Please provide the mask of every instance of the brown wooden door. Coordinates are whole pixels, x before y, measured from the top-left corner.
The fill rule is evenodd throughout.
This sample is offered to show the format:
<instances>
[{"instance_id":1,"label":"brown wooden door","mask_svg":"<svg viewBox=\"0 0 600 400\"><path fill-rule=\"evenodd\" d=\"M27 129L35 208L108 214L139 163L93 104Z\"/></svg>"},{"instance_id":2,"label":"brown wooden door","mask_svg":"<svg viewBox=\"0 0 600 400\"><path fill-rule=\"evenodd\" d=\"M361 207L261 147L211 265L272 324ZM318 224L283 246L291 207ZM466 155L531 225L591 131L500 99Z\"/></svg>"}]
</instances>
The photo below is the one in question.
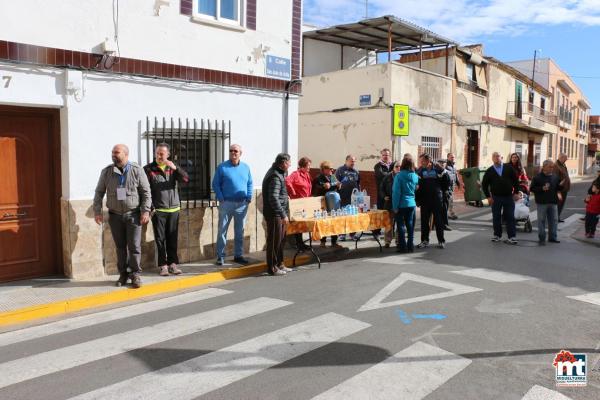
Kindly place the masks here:
<instances>
[{"instance_id":1,"label":"brown wooden door","mask_svg":"<svg viewBox=\"0 0 600 400\"><path fill-rule=\"evenodd\" d=\"M471 167L479 167L479 132L475 130L467 130L467 155L466 166L470 168Z\"/></svg>"},{"instance_id":2,"label":"brown wooden door","mask_svg":"<svg viewBox=\"0 0 600 400\"><path fill-rule=\"evenodd\" d=\"M53 118L50 114L15 112L0 108L0 160L2 167L0 178L0 281L5 281L56 274L58 266L57 259L57 233L56 190L53 171Z\"/></svg>"}]
</instances>

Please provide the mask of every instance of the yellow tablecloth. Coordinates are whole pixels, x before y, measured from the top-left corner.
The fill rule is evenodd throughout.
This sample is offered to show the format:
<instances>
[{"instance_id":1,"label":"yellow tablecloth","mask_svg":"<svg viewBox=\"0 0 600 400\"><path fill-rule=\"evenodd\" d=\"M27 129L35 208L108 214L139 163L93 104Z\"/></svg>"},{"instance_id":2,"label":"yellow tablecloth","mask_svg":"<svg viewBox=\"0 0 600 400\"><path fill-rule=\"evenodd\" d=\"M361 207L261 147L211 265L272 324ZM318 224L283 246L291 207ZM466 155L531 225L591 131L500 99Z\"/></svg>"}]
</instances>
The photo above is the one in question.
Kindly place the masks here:
<instances>
[{"instance_id":1,"label":"yellow tablecloth","mask_svg":"<svg viewBox=\"0 0 600 400\"><path fill-rule=\"evenodd\" d=\"M382 210L377 210L355 215L347 216L331 217L317 220L313 219L298 219L291 221L287 229L287 235L306 232L310 233L313 240L319 240L324 237L355 232L368 231L379 229L391 229L391 223L388 211Z\"/></svg>"}]
</instances>

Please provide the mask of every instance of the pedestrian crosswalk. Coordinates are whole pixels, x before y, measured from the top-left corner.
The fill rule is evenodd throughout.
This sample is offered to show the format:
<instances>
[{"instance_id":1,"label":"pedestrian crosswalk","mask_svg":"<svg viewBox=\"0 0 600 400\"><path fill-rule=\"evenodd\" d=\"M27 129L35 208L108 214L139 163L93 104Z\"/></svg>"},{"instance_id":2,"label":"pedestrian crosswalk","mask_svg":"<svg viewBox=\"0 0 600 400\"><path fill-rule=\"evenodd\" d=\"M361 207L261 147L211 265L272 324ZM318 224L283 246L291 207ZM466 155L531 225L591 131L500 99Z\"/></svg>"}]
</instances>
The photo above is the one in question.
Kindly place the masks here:
<instances>
[{"instance_id":1,"label":"pedestrian crosswalk","mask_svg":"<svg viewBox=\"0 0 600 400\"><path fill-rule=\"evenodd\" d=\"M321 394L313 398L313 400L335 400L339 399L358 400L373 398L384 400L407 399L422 399L468 366L472 361L420 341L393 356Z\"/></svg>"},{"instance_id":2,"label":"pedestrian crosswalk","mask_svg":"<svg viewBox=\"0 0 600 400\"><path fill-rule=\"evenodd\" d=\"M284 322L270 323L253 330L252 336L229 342L210 351L202 350L187 358L140 370L122 378L117 377L98 385L86 384L83 389L67 391L62 395L45 392L43 385L50 376L62 382L76 379L94 382L94 376L87 369L92 363L104 363L109 371L116 357L151 346L160 346L166 342L196 335L231 324L253 324L255 319L275 311L289 312L293 302L271 297L261 297L233 301L228 305L144 326L141 318L127 330L44 350L43 346L27 349L27 344L44 337L43 333L76 337L77 329L94 327L133 316L139 316L232 294L229 290L211 288L168 298L64 320L0 335L0 345L7 350L13 345L22 347L5 361L0 353L0 398L30 398L86 400L117 399L193 399L228 387L248 378L258 376L291 360L310 354L314 359L329 345L343 341L347 346L356 342L356 335L367 337L374 326L365 320L332 312L315 313L306 317L296 317L292 311ZM472 360L434 345L418 341L398 350L380 360L372 360L352 376L333 377L310 396L317 400L340 399L395 399L418 400L440 389L458 375L469 370ZM559 393L536 385L522 399L529 400L540 398L563 399ZM513 281L519 277L510 275L497 275L498 280ZM38 393L37 397L12 395L20 389L29 394ZM79 367L81 376L73 376ZM121 362L128 362L128 358L121 358ZM128 366L118 366L122 370Z\"/></svg>"}]
</instances>

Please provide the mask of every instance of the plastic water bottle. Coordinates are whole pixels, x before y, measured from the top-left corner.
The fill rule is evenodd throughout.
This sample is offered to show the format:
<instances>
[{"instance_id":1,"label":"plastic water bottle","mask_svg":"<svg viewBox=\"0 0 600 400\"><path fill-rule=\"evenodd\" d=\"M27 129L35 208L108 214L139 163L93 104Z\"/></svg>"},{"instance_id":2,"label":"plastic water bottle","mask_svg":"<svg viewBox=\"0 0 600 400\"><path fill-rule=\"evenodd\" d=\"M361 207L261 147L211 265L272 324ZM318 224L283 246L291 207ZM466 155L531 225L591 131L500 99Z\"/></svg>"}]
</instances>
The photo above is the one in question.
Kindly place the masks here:
<instances>
[{"instance_id":1,"label":"plastic water bottle","mask_svg":"<svg viewBox=\"0 0 600 400\"><path fill-rule=\"evenodd\" d=\"M307 218L307 215L306 210L303 209L302 212L302 218L305 219Z\"/></svg>"},{"instance_id":2,"label":"plastic water bottle","mask_svg":"<svg viewBox=\"0 0 600 400\"><path fill-rule=\"evenodd\" d=\"M326 210L324 211L323 212L323 218L328 218L328 214Z\"/></svg>"}]
</instances>

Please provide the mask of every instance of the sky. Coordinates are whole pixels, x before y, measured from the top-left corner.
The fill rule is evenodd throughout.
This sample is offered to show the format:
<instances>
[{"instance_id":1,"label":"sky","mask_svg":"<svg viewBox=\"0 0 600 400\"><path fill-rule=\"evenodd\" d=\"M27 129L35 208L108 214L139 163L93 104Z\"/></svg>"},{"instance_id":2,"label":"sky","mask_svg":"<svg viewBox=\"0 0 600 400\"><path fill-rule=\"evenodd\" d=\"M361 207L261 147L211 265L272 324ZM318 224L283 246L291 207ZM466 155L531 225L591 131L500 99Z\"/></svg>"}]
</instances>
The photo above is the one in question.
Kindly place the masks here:
<instances>
[{"instance_id":1,"label":"sky","mask_svg":"<svg viewBox=\"0 0 600 400\"><path fill-rule=\"evenodd\" d=\"M464 45L479 43L484 44L484 54L506 62L533 58L534 51L538 49L538 57L551 58L573 79L591 103L593 116L600 114L600 0L397 0L368 0L368 17L391 15L407 20ZM366 13L365 0L304 0L304 22L322 27L356 21L364 18Z\"/></svg>"}]
</instances>

